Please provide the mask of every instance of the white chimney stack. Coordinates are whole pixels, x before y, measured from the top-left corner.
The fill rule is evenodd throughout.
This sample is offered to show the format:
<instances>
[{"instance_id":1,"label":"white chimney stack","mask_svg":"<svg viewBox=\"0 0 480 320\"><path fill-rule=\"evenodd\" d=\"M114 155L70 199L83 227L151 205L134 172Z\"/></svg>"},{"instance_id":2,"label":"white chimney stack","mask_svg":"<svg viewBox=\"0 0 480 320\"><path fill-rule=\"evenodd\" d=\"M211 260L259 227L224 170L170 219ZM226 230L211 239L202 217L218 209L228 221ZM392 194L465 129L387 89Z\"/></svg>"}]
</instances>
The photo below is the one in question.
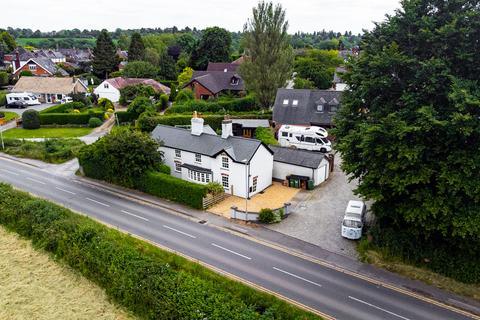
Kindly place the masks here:
<instances>
[{"instance_id":1,"label":"white chimney stack","mask_svg":"<svg viewBox=\"0 0 480 320\"><path fill-rule=\"evenodd\" d=\"M203 133L204 123L204 119L198 117L197 112L195 111L191 120L191 134L194 135L199 136Z\"/></svg>"},{"instance_id":2,"label":"white chimney stack","mask_svg":"<svg viewBox=\"0 0 480 320\"><path fill-rule=\"evenodd\" d=\"M229 136L233 136L232 121L226 117L226 119L222 121L222 138L225 139L229 137Z\"/></svg>"}]
</instances>

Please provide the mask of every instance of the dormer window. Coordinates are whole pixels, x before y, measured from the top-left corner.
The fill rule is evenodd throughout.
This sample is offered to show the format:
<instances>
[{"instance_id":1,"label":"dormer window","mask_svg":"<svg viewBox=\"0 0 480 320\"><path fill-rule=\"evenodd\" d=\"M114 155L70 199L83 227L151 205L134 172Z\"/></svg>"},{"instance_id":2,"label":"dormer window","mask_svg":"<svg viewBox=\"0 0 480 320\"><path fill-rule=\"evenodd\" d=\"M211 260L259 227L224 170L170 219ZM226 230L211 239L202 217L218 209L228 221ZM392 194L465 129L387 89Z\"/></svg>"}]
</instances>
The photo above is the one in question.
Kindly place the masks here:
<instances>
[{"instance_id":1,"label":"dormer window","mask_svg":"<svg viewBox=\"0 0 480 320\"><path fill-rule=\"evenodd\" d=\"M332 105L330 108L330 112L337 112L337 106L336 105Z\"/></svg>"},{"instance_id":2,"label":"dormer window","mask_svg":"<svg viewBox=\"0 0 480 320\"><path fill-rule=\"evenodd\" d=\"M283 101L283 105L288 105L289 101L288 99L284 99Z\"/></svg>"},{"instance_id":3,"label":"dormer window","mask_svg":"<svg viewBox=\"0 0 480 320\"><path fill-rule=\"evenodd\" d=\"M317 111L319 112L323 112L324 110L324 106L319 104L318 106L317 104Z\"/></svg>"},{"instance_id":4,"label":"dormer window","mask_svg":"<svg viewBox=\"0 0 480 320\"><path fill-rule=\"evenodd\" d=\"M298 106L298 100L293 100L292 102L292 106Z\"/></svg>"},{"instance_id":5,"label":"dormer window","mask_svg":"<svg viewBox=\"0 0 480 320\"><path fill-rule=\"evenodd\" d=\"M238 85L239 81L239 78L235 77L232 77L231 80L231 84L234 85Z\"/></svg>"}]
</instances>

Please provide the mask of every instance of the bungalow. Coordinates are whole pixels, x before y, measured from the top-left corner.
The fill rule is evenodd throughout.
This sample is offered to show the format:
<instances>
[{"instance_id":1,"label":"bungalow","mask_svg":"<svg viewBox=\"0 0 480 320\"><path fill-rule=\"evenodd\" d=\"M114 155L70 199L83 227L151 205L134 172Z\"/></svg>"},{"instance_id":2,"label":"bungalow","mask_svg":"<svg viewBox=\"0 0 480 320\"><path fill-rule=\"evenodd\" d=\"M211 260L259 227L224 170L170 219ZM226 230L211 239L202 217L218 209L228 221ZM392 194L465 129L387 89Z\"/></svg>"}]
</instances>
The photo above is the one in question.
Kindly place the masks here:
<instances>
[{"instance_id":1,"label":"bungalow","mask_svg":"<svg viewBox=\"0 0 480 320\"><path fill-rule=\"evenodd\" d=\"M329 128L334 126L333 119L337 111L341 106L341 91L331 90L288 89L281 88L277 90L276 98L273 109L273 120L278 128L281 124L313 126L319 126Z\"/></svg>"},{"instance_id":2,"label":"bungalow","mask_svg":"<svg viewBox=\"0 0 480 320\"><path fill-rule=\"evenodd\" d=\"M117 77L115 78L111 78L104 81L97 87L94 89L94 93L100 98L106 98L114 102L118 102L120 98L120 90L128 86L136 85L141 84L148 86L150 86L157 92L168 94L170 94L170 88L152 79L130 78Z\"/></svg>"},{"instance_id":3,"label":"bungalow","mask_svg":"<svg viewBox=\"0 0 480 320\"><path fill-rule=\"evenodd\" d=\"M38 77L21 77L17 82L11 92L26 92L36 94L39 98L40 102L45 103L51 103L60 102L60 100L72 94L83 93L87 93L87 86L80 80L76 78Z\"/></svg>"},{"instance_id":4,"label":"bungalow","mask_svg":"<svg viewBox=\"0 0 480 320\"><path fill-rule=\"evenodd\" d=\"M240 76L237 71L239 64L227 63L209 63L206 71L194 71L191 80L183 87L188 87L193 90L196 99L208 99L212 97L217 97L220 93L225 92L240 94L244 92L245 88L243 80Z\"/></svg>"},{"instance_id":5,"label":"bungalow","mask_svg":"<svg viewBox=\"0 0 480 320\"><path fill-rule=\"evenodd\" d=\"M191 120L191 130L162 125L158 125L151 134L153 138L163 143L160 149L164 154L165 163L172 169L172 175L191 182L202 184L206 184L212 181L220 183L224 188L225 192L239 197L248 198L260 192L272 184L273 158L273 151L259 140L233 136L231 120L223 120L221 136L204 132L204 119L197 117L196 112Z\"/></svg>"},{"instance_id":6,"label":"bungalow","mask_svg":"<svg viewBox=\"0 0 480 320\"><path fill-rule=\"evenodd\" d=\"M332 163L324 153L310 151L276 146L268 146L274 152L273 175L273 179L283 181L288 181L289 185L305 189L309 188L308 182L310 179L313 183L310 187L318 186L329 178L331 170Z\"/></svg>"},{"instance_id":7,"label":"bungalow","mask_svg":"<svg viewBox=\"0 0 480 320\"><path fill-rule=\"evenodd\" d=\"M13 77L18 78L22 71L29 71L35 76L45 77L49 77L57 75L64 76L70 75L64 70L56 65L51 59L47 58L31 58L23 64L17 59L14 65L17 66L21 65L20 67L16 67L13 73Z\"/></svg>"}]
</instances>

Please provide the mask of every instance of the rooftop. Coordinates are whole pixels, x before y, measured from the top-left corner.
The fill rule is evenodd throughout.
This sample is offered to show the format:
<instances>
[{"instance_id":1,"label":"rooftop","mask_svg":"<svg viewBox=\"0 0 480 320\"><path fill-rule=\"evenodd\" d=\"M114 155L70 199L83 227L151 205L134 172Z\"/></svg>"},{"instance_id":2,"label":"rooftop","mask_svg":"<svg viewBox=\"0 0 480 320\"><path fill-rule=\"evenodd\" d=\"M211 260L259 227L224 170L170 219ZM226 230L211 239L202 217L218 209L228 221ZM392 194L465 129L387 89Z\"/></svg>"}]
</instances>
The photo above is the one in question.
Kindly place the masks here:
<instances>
[{"instance_id":1,"label":"rooftop","mask_svg":"<svg viewBox=\"0 0 480 320\"><path fill-rule=\"evenodd\" d=\"M315 169L319 167L322 161L325 157L325 153L304 150L275 146L268 146L274 153L274 161Z\"/></svg>"}]
</instances>

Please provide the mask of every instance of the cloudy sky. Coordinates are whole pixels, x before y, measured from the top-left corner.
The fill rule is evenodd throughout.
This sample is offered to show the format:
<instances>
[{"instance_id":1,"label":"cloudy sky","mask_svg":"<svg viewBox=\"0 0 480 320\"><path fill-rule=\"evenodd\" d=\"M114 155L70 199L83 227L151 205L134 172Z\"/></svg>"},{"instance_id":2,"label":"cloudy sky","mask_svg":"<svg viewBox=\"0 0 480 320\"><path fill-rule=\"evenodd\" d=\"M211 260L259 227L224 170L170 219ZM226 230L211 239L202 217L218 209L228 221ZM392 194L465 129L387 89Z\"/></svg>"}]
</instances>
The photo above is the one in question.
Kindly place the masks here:
<instances>
[{"instance_id":1,"label":"cloudy sky","mask_svg":"<svg viewBox=\"0 0 480 320\"><path fill-rule=\"evenodd\" d=\"M9 1L7 12L16 12L21 14L3 14L0 23L0 28L12 27L29 28L34 30L38 29L45 31L76 28L83 29L100 29L105 28L113 31L115 28L166 27L176 26L180 28L187 26L201 28L218 25L232 31L240 31L247 19L251 14L251 8L257 4L258 0L134 0L87 0L77 1L55 0L41 0L41 10L38 9L39 0L24 0L20 1ZM383 21L386 14L392 14L399 5L399 0L278 0L286 9L290 27L289 32L304 31L310 32L324 29L342 32L348 30L357 33L364 29L371 29L374 21Z\"/></svg>"}]
</instances>

